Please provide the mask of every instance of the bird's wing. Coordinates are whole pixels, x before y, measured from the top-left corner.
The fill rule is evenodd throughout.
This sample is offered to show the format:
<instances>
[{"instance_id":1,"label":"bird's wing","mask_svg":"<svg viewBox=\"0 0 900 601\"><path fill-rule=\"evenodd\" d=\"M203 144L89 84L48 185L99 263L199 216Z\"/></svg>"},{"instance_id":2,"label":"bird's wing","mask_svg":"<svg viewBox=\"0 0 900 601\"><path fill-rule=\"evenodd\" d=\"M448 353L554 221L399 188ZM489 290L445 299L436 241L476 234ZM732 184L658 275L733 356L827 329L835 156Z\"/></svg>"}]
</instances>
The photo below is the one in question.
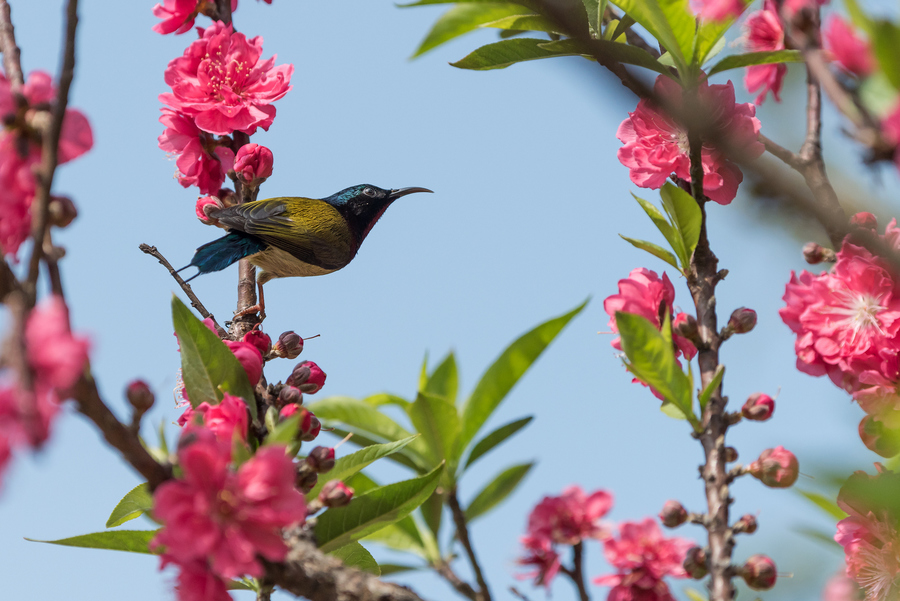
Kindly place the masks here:
<instances>
[{"instance_id":1,"label":"bird's wing","mask_svg":"<svg viewBox=\"0 0 900 601\"><path fill-rule=\"evenodd\" d=\"M242 231L255 236L275 247L284 250L303 262L329 269L338 269L346 265L353 256L351 235L344 219L337 210L321 200L302 198L281 197L245 203L215 212L210 215L230 228Z\"/></svg>"}]
</instances>

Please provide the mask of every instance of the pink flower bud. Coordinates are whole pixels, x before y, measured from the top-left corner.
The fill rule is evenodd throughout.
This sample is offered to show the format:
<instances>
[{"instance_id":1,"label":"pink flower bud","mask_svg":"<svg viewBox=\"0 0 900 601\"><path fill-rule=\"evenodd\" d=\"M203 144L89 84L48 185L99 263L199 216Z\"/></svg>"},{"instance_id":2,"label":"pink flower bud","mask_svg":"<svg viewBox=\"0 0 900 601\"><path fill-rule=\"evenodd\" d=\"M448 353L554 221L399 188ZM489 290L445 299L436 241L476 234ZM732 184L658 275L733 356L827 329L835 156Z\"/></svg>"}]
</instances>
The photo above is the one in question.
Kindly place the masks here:
<instances>
[{"instance_id":1,"label":"pink flower bud","mask_svg":"<svg viewBox=\"0 0 900 601\"><path fill-rule=\"evenodd\" d=\"M217 221L209 216L209 212L213 209L223 209L223 204L220 199L214 196L207 196L198 199L195 208L196 215L200 221L207 225L214 225L218 223Z\"/></svg>"},{"instance_id":2,"label":"pink flower bud","mask_svg":"<svg viewBox=\"0 0 900 601\"><path fill-rule=\"evenodd\" d=\"M866 415L861 421L858 428L860 437L867 448L881 456L887 458L893 457L900 453L900 432L895 431L885 427L884 423L871 416Z\"/></svg>"},{"instance_id":3,"label":"pink flower bud","mask_svg":"<svg viewBox=\"0 0 900 601\"><path fill-rule=\"evenodd\" d=\"M708 558L705 550L699 547L692 547L687 551L683 562L683 566L688 576L694 579L703 579L708 573Z\"/></svg>"},{"instance_id":4,"label":"pink flower bud","mask_svg":"<svg viewBox=\"0 0 900 601\"><path fill-rule=\"evenodd\" d=\"M325 507L340 507L348 505L352 499L354 491L339 480L333 480L326 483L319 495L318 499Z\"/></svg>"},{"instance_id":5,"label":"pink flower bud","mask_svg":"<svg viewBox=\"0 0 900 601\"><path fill-rule=\"evenodd\" d=\"M728 327L733 333L742 334L752 331L756 325L757 321L757 315L755 311L746 307L742 307L735 310L731 315L728 323Z\"/></svg>"},{"instance_id":6,"label":"pink flower bud","mask_svg":"<svg viewBox=\"0 0 900 601\"><path fill-rule=\"evenodd\" d=\"M762 393L755 393L749 396L742 408L741 414L745 419L753 421L765 421L772 417L774 412L775 404L774 400L769 395Z\"/></svg>"},{"instance_id":7,"label":"pink flower bud","mask_svg":"<svg viewBox=\"0 0 900 601\"><path fill-rule=\"evenodd\" d=\"M74 203L70 198L62 196L52 196L48 206L49 224L59 228L64 228L71 224L77 216L78 212Z\"/></svg>"},{"instance_id":8,"label":"pink flower bud","mask_svg":"<svg viewBox=\"0 0 900 601\"><path fill-rule=\"evenodd\" d=\"M687 521L688 515L686 510L680 502L673 500L667 501L659 514L660 521L667 527L674 528L683 524Z\"/></svg>"},{"instance_id":9,"label":"pink flower bud","mask_svg":"<svg viewBox=\"0 0 900 601\"><path fill-rule=\"evenodd\" d=\"M148 385L142 380L134 380L126 387L126 397L129 402L136 411L142 414L148 410L153 406L155 398Z\"/></svg>"},{"instance_id":10,"label":"pink flower bud","mask_svg":"<svg viewBox=\"0 0 900 601\"><path fill-rule=\"evenodd\" d=\"M738 451L733 447L729 446L724 448L725 456L725 461L729 463L734 462L738 460Z\"/></svg>"},{"instance_id":11,"label":"pink flower bud","mask_svg":"<svg viewBox=\"0 0 900 601\"><path fill-rule=\"evenodd\" d=\"M243 145L235 155L234 170L239 180L246 185L257 186L273 173L273 154L268 148L254 143Z\"/></svg>"},{"instance_id":12,"label":"pink flower bud","mask_svg":"<svg viewBox=\"0 0 900 601\"><path fill-rule=\"evenodd\" d=\"M314 414L307 409L296 404L287 404L278 412L282 419L286 419L294 415L300 413L300 417L298 425L298 438L302 441L308 442L314 440L318 435L321 429L321 424Z\"/></svg>"},{"instance_id":13,"label":"pink flower bud","mask_svg":"<svg viewBox=\"0 0 900 601\"><path fill-rule=\"evenodd\" d=\"M305 493L309 493L317 484L318 480L318 476L315 472L307 470L297 474L296 487Z\"/></svg>"},{"instance_id":14,"label":"pink flower bud","mask_svg":"<svg viewBox=\"0 0 900 601\"><path fill-rule=\"evenodd\" d=\"M777 570L773 561L765 555L758 554L750 557L744 565L739 570L740 574L751 589L756 590L767 590L773 587L777 578Z\"/></svg>"},{"instance_id":15,"label":"pink flower bud","mask_svg":"<svg viewBox=\"0 0 900 601\"><path fill-rule=\"evenodd\" d=\"M776 488L788 488L796 482L799 474L799 465L795 455L781 446L763 451L757 460L748 466L751 475L761 481L765 486Z\"/></svg>"},{"instance_id":16,"label":"pink flower bud","mask_svg":"<svg viewBox=\"0 0 900 601\"><path fill-rule=\"evenodd\" d=\"M293 405L298 407L302 404L303 400L301 391L295 387L286 385L279 391L278 400L278 405L286 408L288 406Z\"/></svg>"},{"instance_id":17,"label":"pink flower bud","mask_svg":"<svg viewBox=\"0 0 900 601\"><path fill-rule=\"evenodd\" d=\"M266 355L271 347L271 338L266 334L258 330L252 330L246 333L241 340L254 346L264 356Z\"/></svg>"},{"instance_id":18,"label":"pink flower bud","mask_svg":"<svg viewBox=\"0 0 900 601\"><path fill-rule=\"evenodd\" d=\"M294 359L302 352L304 345L303 339L298 335L292 331L288 331L281 334L273 346L274 353L279 357L290 359Z\"/></svg>"},{"instance_id":19,"label":"pink flower bud","mask_svg":"<svg viewBox=\"0 0 900 601\"><path fill-rule=\"evenodd\" d=\"M217 331L212 317L209 317L202 320L202 323L211 331L218 336L220 335Z\"/></svg>"},{"instance_id":20,"label":"pink flower bud","mask_svg":"<svg viewBox=\"0 0 900 601\"><path fill-rule=\"evenodd\" d=\"M281 418L286 419L292 416L298 412L302 408L297 404L287 404L281 408L279 414Z\"/></svg>"},{"instance_id":21,"label":"pink flower bud","mask_svg":"<svg viewBox=\"0 0 900 601\"><path fill-rule=\"evenodd\" d=\"M696 318L692 315L687 313L678 313L675 317L672 323L674 334L681 336L693 342L699 339L699 335Z\"/></svg>"},{"instance_id":22,"label":"pink flower bud","mask_svg":"<svg viewBox=\"0 0 900 601\"><path fill-rule=\"evenodd\" d=\"M298 388L304 393L313 394L319 391L324 384L326 375L317 364L311 361L304 361L296 366L287 380L287 384Z\"/></svg>"},{"instance_id":23,"label":"pink flower bud","mask_svg":"<svg viewBox=\"0 0 900 601\"><path fill-rule=\"evenodd\" d=\"M733 524L733 532L751 534L757 530L758 526L756 517L751 514L746 514Z\"/></svg>"},{"instance_id":24,"label":"pink flower bud","mask_svg":"<svg viewBox=\"0 0 900 601\"><path fill-rule=\"evenodd\" d=\"M850 218L850 225L857 228L875 231L877 228L877 218L872 213L866 212L859 212Z\"/></svg>"},{"instance_id":25,"label":"pink flower bud","mask_svg":"<svg viewBox=\"0 0 900 601\"><path fill-rule=\"evenodd\" d=\"M324 473L329 471L335 466L335 453L333 448L318 446L311 450L305 461L310 467L314 471L318 473Z\"/></svg>"},{"instance_id":26,"label":"pink flower bud","mask_svg":"<svg viewBox=\"0 0 900 601\"><path fill-rule=\"evenodd\" d=\"M241 341L235 341L225 340L224 342L234 354L243 367L250 382L251 386L255 386L261 378L263 366L263 359L261 354L256 347L249 343Z\"/></svg>"}]
</instances>

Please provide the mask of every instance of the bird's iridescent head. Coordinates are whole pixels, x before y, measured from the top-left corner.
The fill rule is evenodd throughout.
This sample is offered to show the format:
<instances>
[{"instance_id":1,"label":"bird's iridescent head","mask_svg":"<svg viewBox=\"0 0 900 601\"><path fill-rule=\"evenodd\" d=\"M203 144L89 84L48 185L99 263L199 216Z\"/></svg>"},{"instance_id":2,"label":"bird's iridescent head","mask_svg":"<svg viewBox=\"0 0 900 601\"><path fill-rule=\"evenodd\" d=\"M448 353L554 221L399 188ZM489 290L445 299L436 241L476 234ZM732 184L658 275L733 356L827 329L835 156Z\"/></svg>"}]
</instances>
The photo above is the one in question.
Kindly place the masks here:
<instances>
[{"instance_id":1,"label":"bird's iridescent head","mask_svg":"<svg viewBox=\"0 0 900 601\"><path fill-rule=\"evenodd\" d=\"M433 192L425 188L415 187L388 190L367 184L360 184L343 190L322 200L335 207L344 216L360 243L366 236L390 204L400 197L417 192Z\"/></svg>"}]
</instances>

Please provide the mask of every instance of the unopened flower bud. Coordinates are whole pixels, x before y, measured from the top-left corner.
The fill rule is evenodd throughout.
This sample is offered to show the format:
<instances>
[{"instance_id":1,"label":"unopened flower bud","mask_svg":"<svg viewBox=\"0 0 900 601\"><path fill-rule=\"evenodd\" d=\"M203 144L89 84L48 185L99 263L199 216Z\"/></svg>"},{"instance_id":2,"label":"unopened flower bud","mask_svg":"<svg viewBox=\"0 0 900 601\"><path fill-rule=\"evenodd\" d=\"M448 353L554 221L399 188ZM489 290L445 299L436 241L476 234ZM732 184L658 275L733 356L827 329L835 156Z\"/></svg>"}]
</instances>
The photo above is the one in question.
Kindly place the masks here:
<instances>
[{"instance_id":1,"label":"unopened flower bud","mask_svg":"<svg viewBox=\"0 0 900 601\"><path fill-rule=\"evenodd\" d=\"M314 440L318 435L321 429L321 423L312 412L307 409L296 404L287 404L280 411L280 416L286 419L296 414L300 414L298 425L298 437L301 441L308 442Z\"/></svg>"},{"instance_id":2,"label":"unopened flower bud","mask_svg":"<svg viewBox=\"0 0 900 601\"><path fill-rule=\"evenodd\" d=\"M751 514L746 514L736 521L733 527L734 532L741 533L752 534L757 530L758 526L757 520L755 516Z\"/></svg>"},{"instance_id":3,"label":"unopened flower bud","mask_svg":"<svg viewBox=\"0 0 900 601\"><path fill-rule=\"evenodd\" d=\"M699 338L699 333L696 319L693 315L686 313L678 313L673 321L673 330L674 334L681 336L693 342Z\"/></svg>"},{"instance_id":4,"label":"unopened flower bud","mask_svg":"<svg viewBox=\"0 0 900 601\"><path fill-rule=\"evenodd\" d=\"M60 228L64 228L71 224L77 216L78 212L74 203L70 198L62 196L52 196L48 206L48 213L50 225Z\"/></svg>"},{"instance_id":5,"label":"unopened flower bud","mask_svg":"<svg viewBox=\"0 0 900 601\"><path fill-rule=\"evenodd\" d=\"M266 334L258 330L251 330L245 334L242 340L249 343L259 350L264 357L268 352L271 346L271 338Z\"/></svg>"},{"instance_id":6,"label":"unopened flower bud","mask_svg":"<svg viewBox=\"0 0 900 601\"><path fill-rule=\"evenodd\" d=\"M285 408L292 405L298 408L302 404L303 400L302 394L298 388L285 384L279 393L278 398L278 405Z\"/></svg>"},{"instance_id":7,"label":"unopened flower bud","mask_svg":"<svg viewBox=\"0 0 900 601\"><path fill-rule=\"evenodd\" d=\"M234 191L229 188L221 188L215 195L221 202L225 208L226 208L240 204L240 199Z\"/></svg>"},{"instance_id":8,"label":"unopened flower bud","mask_svg":"<svg viewBox=\"0 0 900 601\"><path fill-rule=\"evenodd\" d=\"M298 335L292 331L288 331L281 334L273 346L273 352L279 357L290 359L294 359L302 352L304 345L303 339Z\"/></svg>"},{"instance_id":9,"label":"unopened flower bud","mask_svg":"<svg viewBox=\"0 0 900 601\"><path fill-rule=\"evenodd\" d=\"M833 250L824 247L814 242L808 242L803 248L803 256L807 263L812 264L818 264L824 262L833 262L836 260L836 256Z\"/></svg>"},{"instance_id":10,"label":"unopened flower bud","mask_svg":"<svg viewBox=\"0 0 900 601\"><path fill-rule=\"evenodd\" d=\"M688 576L694 579L703 579L708 573L708 558L705 550L700 547L693 547L687 551L684 559L683 566Z\"/></svg>"},{"instance_id":11,"label":"unopened flower bud","mask_svg":"<svg viewBox=\"0 0 900 601\"><path fill-rule=\"evenodd\" d=\"M287 380L287 384L299 388L302 392L310 394L318 392L325 383L326 375L317 364L311 361L304 361L297 365Z\"/></svg>"},{"instance_id":12,"label":"unopened flower bud","mask_svg":"<svg viewBox=\"0 0 900 601\"><path fill-rule=\"evenodd\" d=\"M216 225L219 221L209 216L210 211L224 208L222 201L218 198L214 196L207 196L198 199L195 206L195 211L196 215L201 222L207 225Z\"/></svg>"},{"instance_id":13,"label":"unopened flower bud","mask_svg":"<svg viewBox=\"0 0 900 601\"><path fill-rule=\"evenodd\" d=\"M725 461L728 463L734 462L738 460L738 454L737 450L733 447L729 446L730 447L725 447L724 451L725 457Z\"/></svg>"},{"instance_id":14,"label":"unopened flower bud","mask_svg":"<svg viewBox=\"0 0 900 601\"><path fill-rule=\"evenodd\" d=\"M254 143L249 143L241 147L235 155L234 166L234 171L240 181L249 186L257 186L273 173L273 154L268 148Z\"/></svg>"},{"instance_id":15,"label":"unopened flower bud","mask_svg":"<svg viewBox=\"0 0 900 601\"><path fill-rule=\"evenodd\" d=\"M323 487L318 498L321 503L327 507L340 507L348 505L352 499L354 491L339 480L333 480L326 483Z\"/></svg>"},{"instance_id":16,"label":"unopened flower bud","mask_svg":"<svg viewBox=\"0 0 900 601\"><path fill-rule=\"evenodd\" d=\"M776 582L777 576L777 570L773 561L768 557L762 554L758 554L750 557L744 565L739 570L740 574L751 589L756 590L767 590L772 588Z\"/></svg>"},{"instance_id":17,"label":"unopened flower bud","mask_svg":"<svg viewBox=\"0 0 900 601\"><path fill-rule=\"evenodd\" d=\"M727 327L734 333L739 334L747 333L753 330L757 322L757 315L754 310L744 307L740 307L731 314Z\"/></svg>"},{"instance_id":18,"label":"unopened flower bud","mask_svg":"<svg viewBox=\"0 0 900 601\"><path fill-rule=\"evenodd\" d=\"M885 427L884 423L871 416L866 415L861 421L858 429L860 437L867 448L881 456L886 458L890 458L900 454L900 432Z\"/></svg>"},{"instance_id":19,"label":"unopened flower bud","mask_svg":"<svg viewBox=\"0 0 900 601\"><path fill-rule=\"evenodd\" d=\"M753 421L765 421L772 417L774 412L775 404L774 400L769 395L762 393L755 393L749 396L742 408L741 413L745 419Z\"/></svg>"},{"instance_id":20,"label":"unopened flower bud","mask_svg":"<svg viewBox=\"0 0 900 601\"><path fill-rule=\"evenodd\" d=\"M143 414L153 406L155 398L148 385L143 380L134 380L126 387L126 397L136 412Z\"/></svg>"},{"instance_id":21,"label":"unopened flower bud","mask_svg":"<svg viewBox=\"0 0 900 601\"><path fill-rule=\"evenodd\" d=\"M311 450L305 461L310 467L314 471L318 473L324 473L329 471L335 466L335 455L334 448L329 447L317 446Z\"/></svg>"},{"instance_id":22,"label":"unopened flower bud","mask_svg":"<svg viewBox=\"0 0 900 601\"><path fill-rule=\"evenodd\" d=\"M664 505L659 515L660 520L662 524L669 528L674 528L686 522L688 517L687 511L680 502L673 500L669 500Z\"/></svg>"},{"instance_id":23,"label":"unopened flower bud","mask_svg":"<svg viewBox=\"0 0 900 601\"><path fill-rule=\"evenodd\" d=\"M314 471L306 470L298 473L296 480L296 486L304 493L308 493L318 484L318 476Z\"/></svg>"},{"instance_id":24,"label":"unopened flower bud","mask_svg":"<svg viewBox=\"0 0 900 601\"><path fill-rule=\"evenodd\" d=\"M872 213L866 212L860 212L851 217L850 222L851 227L875 231L877 228L877 218Z\"/></svg>"},{"instance_id":25,"label":"unopened flower bud","mask_svg":"<svg viewBox=\"0 0 900 601\"><path fill-rule=\"evenodd\" d=\"M799 465L795 455L781 446L763 451L757 460L748 466L749 473L768 487L779 488L788 488L796 482L799 474Z\"/></svg>"}]
</instances>

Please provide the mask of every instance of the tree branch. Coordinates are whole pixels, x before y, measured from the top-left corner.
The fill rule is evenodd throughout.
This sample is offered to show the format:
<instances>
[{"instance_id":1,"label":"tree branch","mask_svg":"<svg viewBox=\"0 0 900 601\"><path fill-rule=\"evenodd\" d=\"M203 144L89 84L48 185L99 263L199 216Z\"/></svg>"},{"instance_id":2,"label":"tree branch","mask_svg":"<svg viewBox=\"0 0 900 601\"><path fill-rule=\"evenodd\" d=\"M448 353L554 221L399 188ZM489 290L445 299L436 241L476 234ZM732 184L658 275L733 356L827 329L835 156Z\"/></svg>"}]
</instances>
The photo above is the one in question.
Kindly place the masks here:
<instances>
[{"instance_id":1,"label":"tree branch","mask_svg":"<svg viewBox=\"0 0 900 601\"><path fill-rule=\"evenodd\" d=\"M583 542L579 542L573 546L573 564L571 569L561 566L561 570L572 580L578 590L580 601L590 601L590 597L587 590L584 577L583 564Z\"/></svg>"},{"instance_id":2,"label":"tree branch","mask_svg":"<svg viewBox=\"0 0 900 601\"><path fill-rule=\"evenodd\" d=\"M471 585L463 580L455 573L450 565L447 562L441 561L432 566L437 573L443 578L459 593L472 601L477 601L478 597L477 593Z\"/></svg>"},{"instance_id":3,"label":"tree branch","mask_svg":"<svg viewBox=\"0 0 900 601\"><path fill-rule=\"evenodd\" d=\"M459 503L455 487L448 495L448 501L457 531L457 537L465 550L479 587L476 598L480 601L491 601L491 595L476 556L470 539L465 515Z\"/></svg>"},{"instance_id":4,"label":"tree branch","mask_svg":"<svg viewBox=\"0 0 900 601\"><path fill-rule=\"evenodd\" d=\"M10 81L13 94L18 106L22 106L25 101L21 91L24 81L20 58L20 50L16 43L13 25L11 19L11 10L7 0L0 0L0 51L3 55L3 64L6 77Z\"/></svg>"}]
</instances>

